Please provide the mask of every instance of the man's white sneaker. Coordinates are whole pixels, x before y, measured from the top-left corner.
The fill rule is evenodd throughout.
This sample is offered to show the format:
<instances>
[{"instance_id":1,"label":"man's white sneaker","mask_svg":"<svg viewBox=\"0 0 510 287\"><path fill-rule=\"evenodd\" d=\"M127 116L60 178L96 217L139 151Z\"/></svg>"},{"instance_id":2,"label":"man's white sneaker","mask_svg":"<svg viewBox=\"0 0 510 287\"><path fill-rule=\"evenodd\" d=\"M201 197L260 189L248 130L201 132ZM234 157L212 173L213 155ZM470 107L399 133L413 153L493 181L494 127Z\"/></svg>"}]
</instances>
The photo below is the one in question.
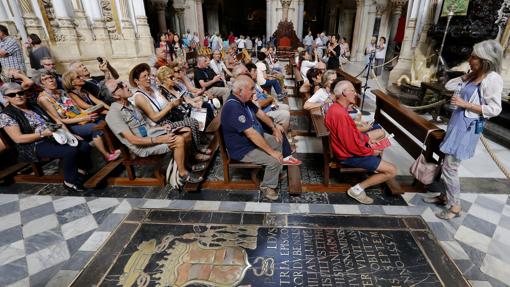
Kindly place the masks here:
<instances>
[{"instance_id":1,"label":"man's white sneaker","mask_svg":"<svg viewBox=\"0 0 510 287\"><path fill-rule=\"evenodd\" d=\"M370 197L366 195L365 191L362 189L357 185L352 187L347 191L347 193L348 195L359 202L363 204L367 204L368 205L373 204L374 200Z\"/></svg>"}]
</instances>

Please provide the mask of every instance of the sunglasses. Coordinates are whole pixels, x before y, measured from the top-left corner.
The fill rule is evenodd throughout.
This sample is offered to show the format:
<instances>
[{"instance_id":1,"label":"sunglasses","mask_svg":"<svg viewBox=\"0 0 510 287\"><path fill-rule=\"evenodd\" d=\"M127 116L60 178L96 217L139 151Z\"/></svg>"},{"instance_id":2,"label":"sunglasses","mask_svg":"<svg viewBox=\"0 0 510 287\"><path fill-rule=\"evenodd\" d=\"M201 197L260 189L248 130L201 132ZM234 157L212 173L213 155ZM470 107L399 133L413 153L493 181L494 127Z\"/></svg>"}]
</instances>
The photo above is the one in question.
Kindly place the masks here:
<instances>
[{"instance_id":1,"label":"sunglasses","mask_svg":"<svg viewBox=\"0 0 510 287\"><path fill-rule=\"evenodd\" d=\"M112 94L115 94L115 92L126 87L126 85L122 82L124 81L119 81L121 82L118 82L116 87L113 91Z\"/></svg>"},{"instance_id":2,"label":"sunglasses","mask_svg":"<svg viewBox=\"0 0 510 287\"><path fill-rule=\"evenodd\" d=\"M24 97L25 95L26 94L22 91L18 92L10 93L6 93L4 96L6 97L13 98L17 96Z\"/></svg>"}]
</instances>

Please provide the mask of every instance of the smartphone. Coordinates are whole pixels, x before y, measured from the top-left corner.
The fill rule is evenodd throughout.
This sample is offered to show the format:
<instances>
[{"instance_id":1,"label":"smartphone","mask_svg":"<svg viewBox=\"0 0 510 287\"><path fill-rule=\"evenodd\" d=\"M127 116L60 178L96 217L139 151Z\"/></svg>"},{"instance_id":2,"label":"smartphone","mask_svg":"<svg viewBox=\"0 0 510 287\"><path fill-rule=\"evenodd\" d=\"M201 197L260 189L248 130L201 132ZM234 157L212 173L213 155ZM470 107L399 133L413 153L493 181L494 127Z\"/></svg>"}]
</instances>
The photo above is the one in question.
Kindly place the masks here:
<instances>
[{"instance_id":1,"label":"smartphone","mask_svg":"<svg viewBox=\"0 0 510 287\"><path fill-rule=\"evenodd\" d=\"M102 64L103 63L103 59L100 57L98 57L96 58L99 63Z\"/></svg>"}]
</instances>

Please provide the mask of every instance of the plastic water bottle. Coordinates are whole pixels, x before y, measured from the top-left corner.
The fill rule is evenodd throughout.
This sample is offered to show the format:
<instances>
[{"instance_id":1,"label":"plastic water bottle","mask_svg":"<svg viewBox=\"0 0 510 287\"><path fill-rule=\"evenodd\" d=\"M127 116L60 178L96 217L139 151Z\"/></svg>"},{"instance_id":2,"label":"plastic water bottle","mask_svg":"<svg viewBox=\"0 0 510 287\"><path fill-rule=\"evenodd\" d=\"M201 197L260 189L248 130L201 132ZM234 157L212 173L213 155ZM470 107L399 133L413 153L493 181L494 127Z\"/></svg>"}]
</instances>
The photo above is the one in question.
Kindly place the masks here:
<instances>
[{"instance_id":1,"label":"plastic water bottle","mask_svg":"<svg viewBox=\"0 0 510 287\"><path fill-rule=\"evenodd\" d=\"M454 91L453 96L460 97L461 97L462 83L459 83ZM449 106L450 110L454 111L455 110L459 107L458 106L450 103Z\"/></svg>"}]
</instances>

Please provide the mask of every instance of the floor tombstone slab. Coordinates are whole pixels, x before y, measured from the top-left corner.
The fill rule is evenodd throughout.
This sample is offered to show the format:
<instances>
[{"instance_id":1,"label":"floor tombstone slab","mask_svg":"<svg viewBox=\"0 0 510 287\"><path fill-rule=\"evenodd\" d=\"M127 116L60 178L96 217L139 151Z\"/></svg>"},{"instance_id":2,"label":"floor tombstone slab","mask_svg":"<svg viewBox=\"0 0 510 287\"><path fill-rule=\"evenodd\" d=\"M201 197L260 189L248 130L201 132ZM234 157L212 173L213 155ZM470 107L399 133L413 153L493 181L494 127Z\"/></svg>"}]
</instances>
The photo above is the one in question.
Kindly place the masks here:
<instances>
[{"instance_id":1,"label":"floor tombstone slab","mask_svg":"<svg viewBox=\"0 0 510 287\"><path fill-rule=\"evenodd\" d=\"M416 216L393 217L351 215L296 215L278 214L278 220L269 220L276 215L270 213L212 212L187 212L171 210L144 209L145 216L128 216L74 281L71 286L93 285L104 286L360 286L469 286L457 267L447 255L421 218ZM255 216L263 219L244 223L244 217ZM186 217L185 221L171 219ZM143 211L135 209L132 213L139 213Z\"/></svg>"}]
</instances>

